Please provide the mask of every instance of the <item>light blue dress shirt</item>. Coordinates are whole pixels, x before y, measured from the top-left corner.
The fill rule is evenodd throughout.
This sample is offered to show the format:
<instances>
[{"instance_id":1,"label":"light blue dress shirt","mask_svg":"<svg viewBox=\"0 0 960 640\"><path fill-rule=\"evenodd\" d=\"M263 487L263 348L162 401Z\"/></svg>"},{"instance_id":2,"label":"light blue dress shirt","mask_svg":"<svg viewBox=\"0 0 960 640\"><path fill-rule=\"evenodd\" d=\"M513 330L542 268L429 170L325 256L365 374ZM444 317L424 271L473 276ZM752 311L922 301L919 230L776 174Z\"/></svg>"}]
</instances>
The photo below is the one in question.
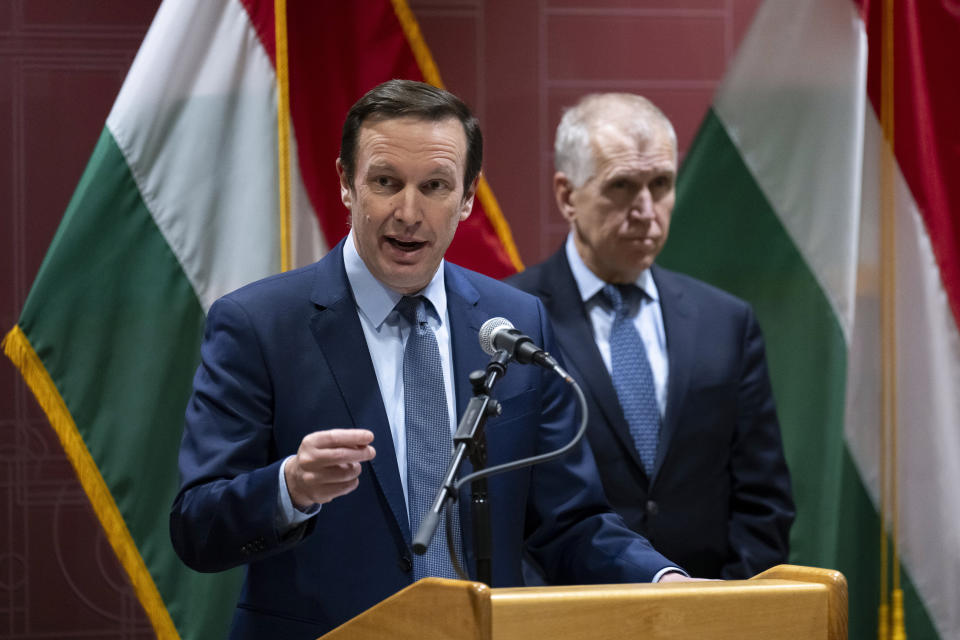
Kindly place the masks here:
<instances>
[{"instance_id":1,"label":"light blue dress shirt","mask_svg":"<svg viewBox=\"0 0 960 640\"><path fill-rule=\"evenodd\" d=\"M634 324L644 344L653 375L657 402L662 420L665 414L669 371L665 333L658 290L648 268L640 274L635 283L647 295L633 319ZM588 312L594 333L594 338L608 372L612 373L610 338L615 314L608 306L602 292L605 282L595 275L583 261L577 250L571 233L567 238L565 245L566 255L581 297Z\"/></svg>"},{"instance_id":2,"label":"light blue dress shirt","mask_svg":"<svg viewBox=\"0 0 960 640\"><path fill-rule=\"evenodd\" d=\"M666 409L667 387L669 371L665 333L658 290L649 269L645 269L634 283L647 294L633 320L644 344L653 375L657 401L662 421ZM584 263L577 250L571 233L566 237L565 252L581 298L584 302L593 328L595 340L607 370L612 374L610 339L615 313L608 306L602 292L606 282L597 277ZM677 567L667 567L657 573L651 582L656 583L667 573L675 572L687 575L685 571Z\"/></svg>"},{"instance_id":3,"label":"light blue dress shirt","mask_svg":"<svg viewBox=\"0 0 960 640\"><path fill-rule=\"evenodd\" d=\"M402 296L379 282L369 271L357 252L351 230L344 245L344 261L347 278L357 304L357 311L374 367L390 427L405 499L407 495L407 478L403 375L402 368L404 347L411 328L399 315L394 308ZM418 295L424 295L434 305L429 315L429 322L436 335L443 371L451 434L455 432L457 423L453 379L453 367L443 261L432 280ZM284 467L292 456L288 456L280 466L279 503L276 526L278 532L286 532L315 515L321 509L319 504L306 511L300 511L294 507L285 483ZM665 404L666 356L663 326L659 305L644 304L643 308L654 308L655 326L645 332L658 343L660 379L651 357L651 364L658 387L658 399L662 414ZM568 256L582 295L592 291L586 299L592 298L604 285L583 263L572 244L572 239L568 237L567 248ZM609 336L614 314L592 301L590 306L599 307L608 318L594 321L595 334L604 335L606 367L610 368ZM652 278L646 270L638 282L655 301L660 300ZM657 582L668 572L686 573L676 567L666 567L654 576L653 582ZM664 402L660 402L660 386L664 387ZM641 330L649 355L652 349Z\"/></svg>"},{"instance_id":4,"label":"light blue dress shirt","mask_svg":"<svg viewBox=\"0 0 960 640\"><path fill-rule=\"evenodd\" d=\"M352 229L344 244L343 255L347 278L357 304L357 310L377 379L390 428L404 495L407 498L407 478L403 370L404 347L411 328L400 316L394 307L403 296L377 280L370 272L356 250ZM416 295L422 295L430 301L433 308L429 310L429 322L436 335L442 365L451 433L455 432L456 419L453 384L453 369L443 264L442 260L431 282ZM308 519L319 511L319 504L303 512L294 507L285 483L284 468L291 456L280 466L279 507L276 530L283 532Z\"/></svg>"}]
</instances>

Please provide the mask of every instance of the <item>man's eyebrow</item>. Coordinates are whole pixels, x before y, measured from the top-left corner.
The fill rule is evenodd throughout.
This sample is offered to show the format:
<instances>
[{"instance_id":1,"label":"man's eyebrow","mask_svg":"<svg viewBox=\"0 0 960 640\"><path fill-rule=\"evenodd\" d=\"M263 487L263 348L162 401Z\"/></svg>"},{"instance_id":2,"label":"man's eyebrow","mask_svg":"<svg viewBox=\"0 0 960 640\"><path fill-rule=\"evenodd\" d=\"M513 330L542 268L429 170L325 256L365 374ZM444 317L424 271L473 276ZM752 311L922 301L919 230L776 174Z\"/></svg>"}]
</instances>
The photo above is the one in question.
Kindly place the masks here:
<instances>
[{"instance_id":1,"label":"man's eyebrow","mask_svg":"<svg viewBox=\"0 0 960 640\"><path fill-rule=\"evenodd\" d=\"M372 161L368 167L368 171L395 171L395 168L392 162L386 161Z\"/></svg>"},{"instance_id":2,"label":"man's eyebrow","mask_svg":"<svg viewBox=\"0 0 960 640\"><path fill-rule=\"evenodd\" d=\"M439 176L446 177L455 176L457 172L455 167L445 165L441 165L431 170L428 174L430 176Z\"/></svg>"},{"instance_id":3,"label":"man's eyebrow","mask_svg":"<svg viewBox=\"0 0 960 640\"><path fill-rule=\"evenodd\" d=\"M397 172L396 164L388 161L378 161L374 160L368 166L368 172L375 171ZM432 176L440 176L444 177L455 176L457 172L455 167L444 164L433 167L427 175Z\"/></svg>"},{"instance_id":4,"label":"man's eyebrow","mask_svg":"<svg viewBox=\"0 0 960 640\"><path fill-rule=\"evenodd\" d=\"M677 173L676 169L666 166L660 166L642 170L622 170L611 173L605 180L606 182L624 180L634 181L642 178L646 176L666 176L675 177Z\"/></svg>"}]
</instances>

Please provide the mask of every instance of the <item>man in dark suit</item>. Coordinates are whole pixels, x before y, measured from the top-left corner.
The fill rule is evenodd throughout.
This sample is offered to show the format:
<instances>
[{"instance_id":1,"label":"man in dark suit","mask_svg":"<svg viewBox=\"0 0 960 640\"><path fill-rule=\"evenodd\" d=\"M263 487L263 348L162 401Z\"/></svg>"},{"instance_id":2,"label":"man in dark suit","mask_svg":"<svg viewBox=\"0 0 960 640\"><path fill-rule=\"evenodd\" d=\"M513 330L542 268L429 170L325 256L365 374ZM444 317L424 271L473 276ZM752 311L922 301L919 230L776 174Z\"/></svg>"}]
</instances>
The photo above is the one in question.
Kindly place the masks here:
<instances>
[{"instance_id":1,"label":"man in dark suit","mask_svg":"<svg viewBox=\"0 0 960 640\"><path fill-rule=\"evenodd\" d=\"M453 426L472 395L467 374L487 364L476 335L483 321L501 315L549 350L554 343L543 306L533 296L442 261L459 222L469 216L481 165L482 141L476 120L455 96L422 83L391 81L371 90L348 113L337 166L343 202L351 213L352 231L319 263L254 283L220 299L210 309L180 452L182 486L171 511L171 537L182 560L199 571L217 571L246 564L246 577L230 636L236 638L314 638L423 576L453 576L452 563L443 553L413 556L410 543L451 451ZM559 460L490 478L494 586L521 585L521 552L536 558L552 581L564 583L672 580L684 577L607 507L588 445ZM556 449L575 432L574 407L559 378L542 369L513 364L494 390L503 412L487 424L490 465ZM454 511L460 560L476 575L467 495ZM444 547L439 531L432 546Z\"/></svg>"},{"instance_id":2,"label":"man in dark suit","mask_svg":"<svg viewBox=\"0 0 960 640\"><path fill-rule=\"evenodd\" d=\"M788 532L795 513L760 331L750 305L720 290L653 264L666 239L675 195L677 148L673 126L659 109L642 97L628 94L588 95L564 114L556 134L554 190L558 207L571 226L565 245L546 261L510 278L512 285L540 297L549 311L565 361L589 396L590 420L588 434L609 502L632 528L646 536L656 548L697 576L744 579L788 559Z\"/></svg>"}]
</instances>

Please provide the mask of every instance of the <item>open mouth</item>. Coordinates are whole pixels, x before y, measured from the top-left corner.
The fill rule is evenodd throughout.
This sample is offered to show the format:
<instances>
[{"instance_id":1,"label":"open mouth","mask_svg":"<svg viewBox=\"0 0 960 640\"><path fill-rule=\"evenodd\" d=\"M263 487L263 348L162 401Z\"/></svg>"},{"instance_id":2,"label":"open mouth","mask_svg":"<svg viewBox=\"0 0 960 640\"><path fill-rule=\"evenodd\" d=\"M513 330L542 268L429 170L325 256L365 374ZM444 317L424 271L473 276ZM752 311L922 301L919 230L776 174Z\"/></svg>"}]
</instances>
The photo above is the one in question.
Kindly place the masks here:
<instances>
[{"instance_id":1,"label":"open mouth","mask_svg":"<svg viewBox=\"0 0 960 640\"><path fill-rule=\"evenodd\" d=\"M396 238L387 236L386 239L389 244L401 251L408 252L416 251L426 245L427 243L423 241L402 241Z\"/></svg>"}]
</instances>

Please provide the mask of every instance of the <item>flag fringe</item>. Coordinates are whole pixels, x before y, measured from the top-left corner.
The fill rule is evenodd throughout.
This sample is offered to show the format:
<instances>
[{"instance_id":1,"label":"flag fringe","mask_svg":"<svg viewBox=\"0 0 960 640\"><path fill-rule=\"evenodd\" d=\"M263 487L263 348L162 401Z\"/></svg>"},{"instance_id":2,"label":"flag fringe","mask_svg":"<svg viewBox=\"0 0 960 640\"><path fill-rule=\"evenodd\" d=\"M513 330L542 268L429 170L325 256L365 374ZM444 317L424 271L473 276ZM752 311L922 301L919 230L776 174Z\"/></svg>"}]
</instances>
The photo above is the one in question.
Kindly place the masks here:
<instances>
[{"instance_id":1,"label":"flag fringe","mask_svg":"<svg viewBox=\"0 0 960 640\"><path fill-rule=\"evenodd\" d=\"M441 89L445 88L441 79L438 68L426 43L415 17L409 7L406 0L390 0L396 15L423 77L426 82ZM484 176L481 174L477 195L489 221L515 269L522 271L524 267L512 236L510 228Z\"/></svg>"},{"instance_id":2,"label":"flag fringe","mask_svg":"<svg viewBox=\"0 0 960 640\"><path fill-rule=\"evenodd\" d=\"M2 350L20 372L51 424L88 497L112 547L129 577L158 638L162 640L180 639L178 633L155 584L121 514L66 405L50 375L21 328L16 324L2 340Z\"/></svg>"},{"instance_id":3,"label":"flag fringe","mask_svg":"<svg viewBox=\"0 0 960 640\"><path fill-rule=\"evenodd\" d=\"M437 67L431 53L424 40L417 21L405 0L391 0L394 11L401 25L402 30L414 55L415 59L423 77L426 82L439 88L445 89Z\"/></svg>"}]
</instances>

